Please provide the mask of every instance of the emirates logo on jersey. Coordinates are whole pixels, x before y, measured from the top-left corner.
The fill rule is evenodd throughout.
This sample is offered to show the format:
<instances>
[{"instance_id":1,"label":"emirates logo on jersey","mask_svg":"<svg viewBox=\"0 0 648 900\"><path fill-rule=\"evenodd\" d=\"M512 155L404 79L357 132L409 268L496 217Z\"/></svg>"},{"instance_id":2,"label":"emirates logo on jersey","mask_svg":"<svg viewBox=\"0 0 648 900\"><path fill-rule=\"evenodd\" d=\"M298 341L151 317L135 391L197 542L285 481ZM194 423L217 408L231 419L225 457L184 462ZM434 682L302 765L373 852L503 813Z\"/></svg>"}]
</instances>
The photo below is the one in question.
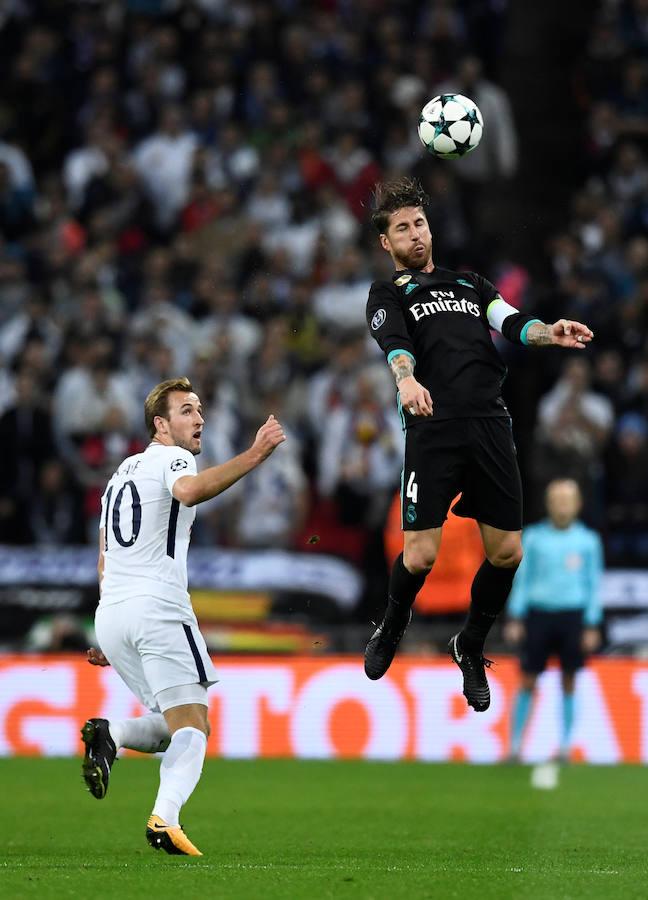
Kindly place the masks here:
<instances>
[{"instance_id":1,"label":"emirates logo on jersey","mask_svg":"<svg viewBox=\"0 0 648 900\"><path fill-rule=\"evenodd\" d=\"M435 291L430 293L437 299L428 302L414 303L409 310L417 322L422 318L426 316L433 315L440 312L457 312L468 313L476 317L480 316L481 312L479 304L468 300L462 297L461 301L455 299L452 292ZM450 295L451 299L444 299Z\"/></svg>"},{"instance_id":2,"label":"emirates logo on jersey","mask_svg":"<svg viewBox=\"0 0 648 900\"><path fill-rule=\"evenodd\" d=\"M171 471L175 472L184 469L188 467L188 463L186 459L179 458L173 461L170 465Z\"/></svg>"}]
</instances>

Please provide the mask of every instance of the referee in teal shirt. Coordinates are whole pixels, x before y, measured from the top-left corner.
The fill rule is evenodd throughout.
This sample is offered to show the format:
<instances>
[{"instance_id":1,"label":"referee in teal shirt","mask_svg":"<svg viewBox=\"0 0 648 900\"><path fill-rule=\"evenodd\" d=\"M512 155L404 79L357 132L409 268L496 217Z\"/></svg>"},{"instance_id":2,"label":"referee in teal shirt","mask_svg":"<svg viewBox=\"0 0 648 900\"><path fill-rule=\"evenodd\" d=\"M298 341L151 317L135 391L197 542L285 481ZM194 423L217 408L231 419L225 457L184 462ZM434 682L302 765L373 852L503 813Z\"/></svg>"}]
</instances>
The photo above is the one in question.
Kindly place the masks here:
<instances>
[{"instance_id":1,"label":"referee in teal shirt","mask_svg":"<svg viewBox=\"0 0 648 900\"><path fill-rule=\"evenodd\" d=\"M595 651L600 643L600 626L602 615L599 593L603 563L602 545L599 535L576 519L583 504L579 488L574 480L563 479L550 482L546 491L547 520L526 528L523 533L524 556L513 583L508 605L509 620L505 626L504 636L511 643L521 645L521 687L514 705L512 727L511 758L519 759L523 733L530 714L532 698L537 678L544 670L551 655L558 655L562 674L562 723L560 759L568 759L574 714L574 694L575 674L584 664L586 655Z\"/></svg>"}]
</instances>

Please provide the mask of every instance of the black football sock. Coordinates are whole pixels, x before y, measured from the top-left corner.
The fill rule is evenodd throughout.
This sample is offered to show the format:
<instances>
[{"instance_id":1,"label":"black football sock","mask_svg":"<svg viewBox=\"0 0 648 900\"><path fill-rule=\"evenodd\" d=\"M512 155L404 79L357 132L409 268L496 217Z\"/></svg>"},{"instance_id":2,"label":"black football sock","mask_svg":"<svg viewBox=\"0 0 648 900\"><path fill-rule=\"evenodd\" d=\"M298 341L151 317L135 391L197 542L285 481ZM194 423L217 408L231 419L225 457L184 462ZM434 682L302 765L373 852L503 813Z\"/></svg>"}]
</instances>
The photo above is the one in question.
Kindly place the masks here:
<instances>
[{"instance_id":1,"label":"black football sock","mask_svg":"<svg viewBox=\"0 0 648 900\"><path fill-rule=\"evenodd\" d=\"M403 554L401 553L396 559L392 568L389 583L389 594L388 609L392 609L396 612L408 612L413 604L417 595L424 583L428 573L424 572L417 574L410 573L403 563Z\"/></svg>"},{"instance_id":2,"label":"black football sock","mask_svg":"<svg viewBox=\"0 0 648 900\"><path fill-rule=\"evenodd\" d=\"M471 586L471 602L466 622L459 638L459 645L469 653L482 653L486 637L499 613L503 610L510 592L517 567L504 568L494 566L486 559L478 570Z\"/></svg>"}]
</instances>

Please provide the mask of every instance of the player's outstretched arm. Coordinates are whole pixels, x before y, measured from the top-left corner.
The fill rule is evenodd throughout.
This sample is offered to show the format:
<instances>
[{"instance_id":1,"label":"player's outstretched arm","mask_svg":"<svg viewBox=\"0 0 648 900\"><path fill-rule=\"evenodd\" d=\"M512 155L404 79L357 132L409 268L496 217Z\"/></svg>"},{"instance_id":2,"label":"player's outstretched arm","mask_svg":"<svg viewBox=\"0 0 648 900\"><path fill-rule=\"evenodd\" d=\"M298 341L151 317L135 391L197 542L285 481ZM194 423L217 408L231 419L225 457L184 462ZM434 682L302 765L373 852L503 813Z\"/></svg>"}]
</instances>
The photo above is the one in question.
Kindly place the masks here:
<instances>
[{"instance_id":1,"label":"player's outstretched arm","mask_svg":"<svg viewBox=\"0 0 648 900\"><path fill-rule=\"evenodd\" d=\"M184 476L176 480L173 486L173 496L182 504L190 507L213 498L227 489L262 462L286 439L282 426L274 415L270 415L267 421L259 428L252 446L247 450L230 460L220 465L208 468L197 474Z\"/></svg>"},{"instance_id":2,"label":"player's outstretched arm","mask_svg":"<svg viewBox=\"0 0 648 900\"><path fill-rule=\"evenodd\" d=\"M540 346L557 345L567 348L585 349L585 345L593 340L594 334L586 325L572 320L561 319L553 324L544 324L536 321L529 326L526 336L526 344Z\"/></svg>"},{"instance_id":3,"label":"player's outstretched arm","mask_svg":"<svg viewBox=\"0 0 648 900\"><path fill-rule=\"evenodd\" d=\"M413 415L429 416L433 414L433 405L429 391L416 380L413 375L414 363L413 359L407 354L399 354L391 360L390 365L398 387L402 406Z\"/></svg>"}]
</instances>

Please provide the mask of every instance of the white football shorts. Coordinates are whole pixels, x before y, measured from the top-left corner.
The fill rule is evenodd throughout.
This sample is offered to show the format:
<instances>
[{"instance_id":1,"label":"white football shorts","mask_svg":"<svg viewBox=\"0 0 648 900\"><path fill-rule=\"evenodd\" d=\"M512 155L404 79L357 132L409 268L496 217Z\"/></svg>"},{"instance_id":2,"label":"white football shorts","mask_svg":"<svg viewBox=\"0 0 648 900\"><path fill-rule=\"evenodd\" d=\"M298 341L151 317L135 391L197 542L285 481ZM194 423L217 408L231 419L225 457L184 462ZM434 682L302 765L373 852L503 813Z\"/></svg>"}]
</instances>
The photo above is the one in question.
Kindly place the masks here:
<instances>
[{"instance_id":1,"label":"white football shorts","mask_svg":"<svg viewBox=\"0 0 648 900\"><path fill-rule=\"evenodd\" d=\"M199 684L206 688L217 681L216 671L210 658L193 610L189 607L158 598L145 596L106 605L98 605L95 617L95 628L99 646L111 665L143 705L156 712L159 708L156 697L161 691L186 685Z\"/></svg>"}]
</instances>

